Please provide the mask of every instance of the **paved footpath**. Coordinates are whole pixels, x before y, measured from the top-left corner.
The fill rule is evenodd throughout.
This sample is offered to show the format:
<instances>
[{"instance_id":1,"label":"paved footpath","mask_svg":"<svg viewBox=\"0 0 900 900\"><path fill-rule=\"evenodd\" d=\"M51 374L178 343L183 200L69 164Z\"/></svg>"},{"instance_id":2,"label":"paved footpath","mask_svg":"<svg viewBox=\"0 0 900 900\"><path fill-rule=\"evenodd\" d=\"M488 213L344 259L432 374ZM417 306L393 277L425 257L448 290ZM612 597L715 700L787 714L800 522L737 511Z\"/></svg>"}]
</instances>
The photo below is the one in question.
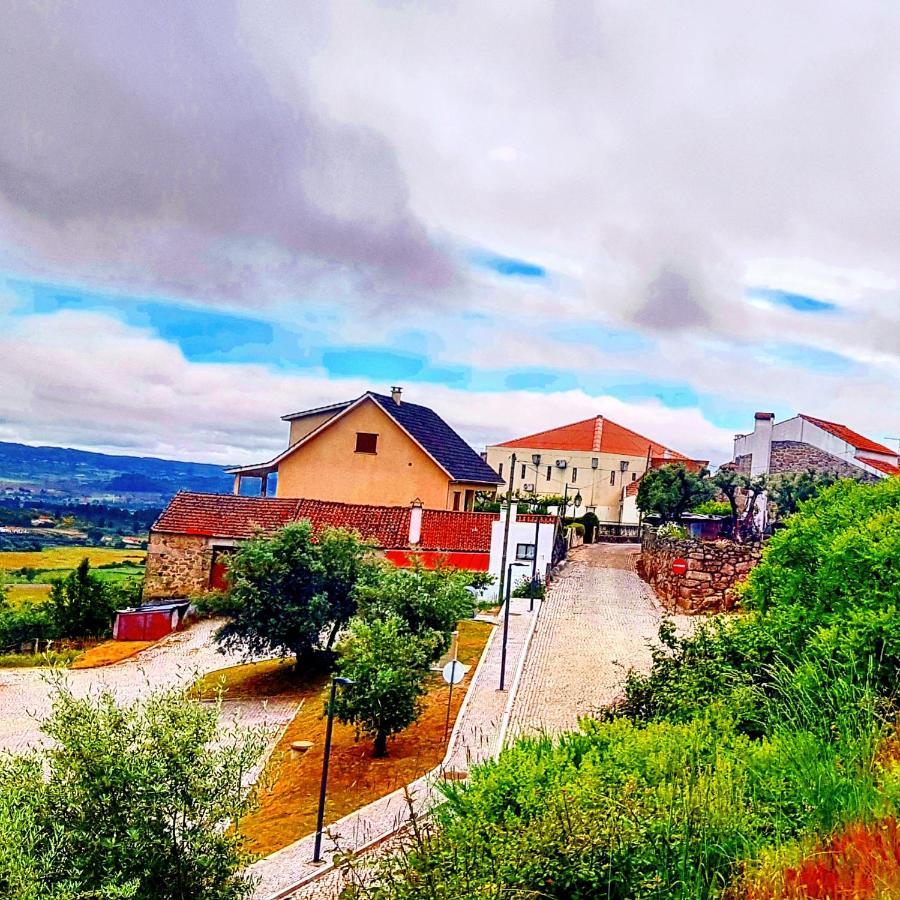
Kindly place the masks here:
<instances>
[{"instance_id":1,"label":"paved footpath","mask_svg":"<svg viewBox=\"0 0 900 900\"><path fill-rule=\"evenodd\" d=\"M134 702L154 690L189 686L201 674L242 662L240 655L219 653L212 635L221 623L214 621L202 621L181 632L176 632L136 656L113 665L95 669L63 670L59 678L78 697L109 690L120 703ZM52 674L45 670L28 668L24 669L0 669L0 750L20 752L40 744L46 740L38 724L51 710L53 693ZM274 698L269 701L230 701L223 703L220 727L223 732L236 723L245 726L262 724L277 730L294 716L296 704Z\"/></svg>"},{"instance_id":2,"label":"paved footpath","mask_svg":"<svg viewBox=\"0 0 900 900\"><path fill-rule=\"evenodd\" d=\"M447 768L462 771L497 752L499 744L524 733L555 733L576 728L579 719L618 697L628 668L647 669L651 661L648 642L655 638L664 614L650 588L637 575L634 568L639 546L597 544L576 549L542 604L531 635L532 618L521 600L517 610L524 614L511 617L510 670L513 674L511 705L495 689L499 671L500 635L496 633L458 723L458 733ZM340 869L334 869L294 891L276 889L292 877L297 881L315 871L311 866L294 867L312 857L311 837L255 865L255 875L279 870L279 879L266 878L257 892L257 898L288 897L292 900L332 900L339 896L348 876ZM395 828L409 816L402 792L370 806L337 825L338 843L345 852L366 845L366 840ZM416 811L424 811L435 799L432 779L422 779L413 786ZM367 863L403 843L395 837L362 857L357 876L366 879ZM690 627L687 617L675 617L679 629ZM366 832L370 811L377 823ZM527 653L523 660L521 649L527 643Z\"/></svg>"},{"instance_id":3,"label":"paved footpath","mask_svg":"<svg viewBox=\"0 0 900 900\"><path fill-rule=\"evenodd\" d=\"M492 633L468 692L450 740L450 748L442 766L407 787L412 804L417 816L431 807L439 797L436 785L445 773L466 773L470 766L496 755L501 731L523 649L529 637L534 616L528 612L528 599L513 599L510 608L506 671L506 691L498 691L502 653L502 622ZM409 820L410 803L405 792L401 790L376 801L328 827L322 848L326 867L312 864L314 836L302 839L252 865L250 874L259 879L255 897L261 898L283 897L337 897L344 883L341 871L333 869L323 872L336 852L358 851L392 833ZM309 877L316 880L303 888L292 891L292 887Z\"/></svg>"},{"instance_id":4,"label":"paved footpath","mask_svg":"<svg viewBox=\"0 0 900 900\"><path fill-rule=\"evenodd\" d=\"M655 640L664 614L651 588L635 572L640 546L627 544L593 544L578 548L544 603L511 712L507 739L523 734L556 733L577 729L579 720L618 698L628 669L649 669L651 659L648 642ZM670 616L680 631L690 627L690 616Z\"/></svg>"}]
</instances>

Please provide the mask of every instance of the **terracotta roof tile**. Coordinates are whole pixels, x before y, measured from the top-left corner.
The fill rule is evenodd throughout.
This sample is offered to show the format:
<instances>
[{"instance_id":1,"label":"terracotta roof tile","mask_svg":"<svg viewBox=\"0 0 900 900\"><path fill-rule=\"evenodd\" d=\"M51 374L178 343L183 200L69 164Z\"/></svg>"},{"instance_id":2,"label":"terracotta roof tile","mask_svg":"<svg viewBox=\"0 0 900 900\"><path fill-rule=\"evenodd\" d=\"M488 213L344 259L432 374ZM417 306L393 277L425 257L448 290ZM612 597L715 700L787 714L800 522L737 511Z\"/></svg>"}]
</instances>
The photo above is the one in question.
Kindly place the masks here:
<instances>
[{"instance_id":1,"label":"terracotta roof tile","mask_svg":"<svg viewBox=\"0 0 900 900\"><path fill-rule=\"evenodd\" d=\"M670 461L687 459L684 455L601 416L591 418L557 428L540 432L496 445L505 448L521 448L606 453L625 456L646 456L649 448L652 456L668 456Z\"/></svg>"},{"instance_id":2,"label":"terracotta roof tile","mask_svg":"<svg viewBox=\"0 0 900 900\"><path fill-rule=\"evenodd\" d=\"M465 512L425 509L423 513L422 529L419 547L424 550L480 551L490 552L492 523L500 517L490 513Z\"/></svg>"},{"instance_id":3,"label":"terracotta roof tile","mask_svg":"<svg viewBox=\"0 0 900 900\"><path fill-rule=\"evenodd\" d=\"M364 540L372 541L381 548L396 548L408 546L410 511L409 507L398 507L351 504L337 502L314 500L300 500L295 520L308 519L316 529L324 527L340 527L357 531Z\"/></svg>"},{"instance_id":4,"label":"terracotta roof tile","mask_svg":"<svg viewBox=\"0 0 900 900\"><path fill-rule=\"evenodd\" d=\"M857 450L875 453L885 454L895 457L899 455L889 448L863 436L842 424L819 419L805 414L800 414L801 417L852 446Z\"/></svg>"},{"instance_id":5,"label":"terracotta roof tile","mask_svg":"<svg viewBox=\"0 0 900 900\"><path fill-rule=\"evenodd\" d=\"M870 466L889 475L900 475L900 466L885 460L856 456L855 459L859 462Z\"/></svg>"},{"instance_id":6,"label":"terracotta roof tile","mask_svg":"<svg viewBox=\"0 0 900 900\"><path fill-rule=\"evenodd\" d=\"M152 530L171 533L239 539L250 537L256 530L270 531L275 530L295 519L298 504L297 500L188 492L179 491L154 524Z\"/></svg>"}]
</instances>

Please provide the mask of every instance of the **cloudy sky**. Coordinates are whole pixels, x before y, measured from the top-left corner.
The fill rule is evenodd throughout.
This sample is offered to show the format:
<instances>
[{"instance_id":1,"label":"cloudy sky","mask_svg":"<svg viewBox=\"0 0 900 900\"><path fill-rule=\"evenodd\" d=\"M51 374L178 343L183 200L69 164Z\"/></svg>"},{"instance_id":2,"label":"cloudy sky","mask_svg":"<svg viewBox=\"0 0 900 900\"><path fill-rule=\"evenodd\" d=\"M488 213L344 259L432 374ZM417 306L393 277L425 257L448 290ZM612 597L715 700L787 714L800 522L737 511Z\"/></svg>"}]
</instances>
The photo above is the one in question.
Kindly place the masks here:
<instances>
[{"instance_id":1,"label":"cloudy sky","mask_svg":"<svg viewBox=\"0 0 900 900\"><path fill-rule=\"evenodd\" d=\"M878 440L900 434L900 7L885 2L590 2L586 0L316 0L155 0L6 0L0 41L0 266L0 439L228 463L258 462L283 448L283 413L401 384L408 399L434 406L476 446L600 413L691 454L722 460L758 409L842 420Z\"/></svg>"}]
</instances>

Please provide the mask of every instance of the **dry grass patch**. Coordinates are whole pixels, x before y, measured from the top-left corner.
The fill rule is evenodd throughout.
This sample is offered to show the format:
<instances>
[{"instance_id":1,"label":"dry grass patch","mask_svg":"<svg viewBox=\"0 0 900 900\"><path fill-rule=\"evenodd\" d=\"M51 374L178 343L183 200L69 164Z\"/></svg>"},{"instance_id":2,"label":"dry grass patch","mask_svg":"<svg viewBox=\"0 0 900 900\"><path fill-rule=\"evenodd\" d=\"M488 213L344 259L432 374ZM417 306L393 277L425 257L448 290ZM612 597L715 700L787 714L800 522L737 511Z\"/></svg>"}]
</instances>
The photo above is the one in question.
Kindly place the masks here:
<instances>
[{"instance_id":1,"label":"dry grass patch","mask_svg":"<svg viewBox=\"0 0 900 900\"><path fill-rule=\"evenodd\" d=\"M47 584L13 584L8 586L7 601L11 606L16 607L28 602L36 604L44 603L49 597L51 585Z\"/></svg>"},{"instance_id":2,"label":"dry grass patch","mask_svg":"<svg viewBox=\"0 0 900 900\"><path fill-rule=\"evenodd\" d=\"M248 837L250 851L263 857L313 832L315 827L325 728L323 714L329 674L322 672L302 684L295 680L295 695L303 703L272 754L269 788L262 793L259 809L241 820L241 831ZM356 740L355 728L335 722L329 780L326 823L332 823L351 812L417 779L440 763L446 752L444 733L449 688L437 673L431 677L422 715L417 723L389 741L387 758L373 759L371 739ZM459 623L459 659L471 667L463 682L453 689L451 724L455 719L492 628L489 624L468 620ZM278 666L267 662L251 673L222 672L243 691L249 682L268 686L287 678L287 673ZM313 747L302 755L290 750L292 741L311 740ZM252 694L257 697L273 694Z\"/></svg>"},{"instance_id":3,"label":"dry grass patch","mask_svg":"<svg viewBox=\"0 0 900 900\"><path fill-rule=\"evenodd\" d=\"M88 649L79 655L71 665L71 669L87 669L111 665L131 657L153 645L156 641L117 641L113 640L104 642Z\"/></svg>"}]
</instances>

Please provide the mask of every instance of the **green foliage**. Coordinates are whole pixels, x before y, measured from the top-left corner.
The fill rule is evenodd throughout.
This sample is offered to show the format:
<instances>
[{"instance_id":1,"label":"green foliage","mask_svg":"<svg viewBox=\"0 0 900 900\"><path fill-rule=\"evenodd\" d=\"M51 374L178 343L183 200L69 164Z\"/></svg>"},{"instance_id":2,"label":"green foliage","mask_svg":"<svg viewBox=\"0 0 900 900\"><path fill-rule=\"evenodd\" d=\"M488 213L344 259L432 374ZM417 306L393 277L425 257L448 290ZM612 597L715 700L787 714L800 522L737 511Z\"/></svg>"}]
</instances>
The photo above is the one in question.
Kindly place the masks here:
<instances>
[{"instance_id":1,"label":"green foliage","mask_svg":"<svg viewBox=\"0 0 900 900\"><path fill-rule=\"evenodd\" d=\"M92 900L120 898L139 900L240 900L253 892L239 871L248 860L240 834L226 826L248 810L254 799L240 784L265 744L261 731L217 734L217 709L187 701L177 692L158 693L142 703L119 707L110 695L79 699L60 688L50 717L43 726L53 745L26 755L0 757L0 895L9 900Z\"/></svg>"},{"instance_id":2,"label":"green foliage","mask_svg":"<svg viewBox=\"0 0 900 900\"><path fill-rule=\"evenodd\" d=\"M84 651L76 649L55 650L51 649L42 653L9 653L0 655L0 668L46 667L57 668L68 667Z\"/></svg>"},{"instance_id":3,"label":"green foliage","mask_svg":"<svg viewBox=\"0 0 900 900\"><path fill-rule=\"evenodd\" d=\"M489 572L469 571L465 573L468 585L479 593L496 582L496 577Z\"/></svg>"},{"instance_id":4,"label":"green foliage","mask_svg":"<svg viewBox=\"0 0 900 900\"><path fill-rule=\"evenodd\" d=\"M224 590L212 590L190 597L191 604L199 616L205 618L226 617L230 618L236 615L239 610L235 597L229 592Z\"/></svg>"},{"instance_id":5,"label":"green foliage","mask_svg":"<svg viewBox=\"0 0 900 900\"><path fill-rule=\"evenodd\" d=\"M229 600L234 618L217 632L217 638L225 648L243 649L249 654L277 652L284 656L294 655L299 661L320 647L323 634L330 632L326 646L330 647L338 631L347 623L355 608L357 583L367 575L370 548L353 533L340 529L323 529L315 534L309 520L285 527L271 536L258 536L242 544L232 556L229 565Z\"/></svg>"},{"instance_id":6,"label":"green foliage","mask_svg":"<svg viewBox=\"0 0 900 900\"><path fill-rule=\"evenodd\" d=\"M645 514L654 514L660 516L664 522L676 521L688 510L702 502L712 498L715 489L711 482L705 469L698 473L690 471L682 464L668 464L656 469L651 469L640 480L636 502L638 509Z\"/></svg>"},{"instance_id":7,"label":"green foliage","mask_svg":"<svg viewBox=\"0 0 900 900\"><path fill-rule=\"evenodd\" d=\"M13 649L24 643L36 640L43 641L56 636L56 630L47 604L36 604L25 602L14 608L4 605L0 606L0 649Z\"/></svg>"},{"instance_id":8,"label":"green foliage","mask_svg":"<svg viewBox=\"0 0 900 900\"><path fill-rule=\"evenodd\" d=\"M338 668L341 675L352 680L353 684L341 688L336 699L335 711L340 721L355 724L358 731L374 738L374 756L381 757L387 755L387 738L415 723L421 711L421 698L426 689L425 682L431 661L435 659L443 639L441 633L424 629L411 634L405 621L391 612L386 617L369 619L355 618L351 624L348 635L340 646Z\"/></svg>"},{"instance_id":9,"label":"green foliage","mask_svg":"<svg viewBox=\"0 0 900 900\"><path fill-rule=\"evenodd\" d=\"M874 486L840 481L806 501L771 540L745 594L750 611L740 617L717 617L680 637L671 623L664 623L649 673L629 673L624 700L576 733L550 739L518 741L497 760L474 769L468 786L450 785L434 829L416 829L409 853L387 860L369 897L379 900L478 898L699 898L724 897L765 853L811 836L828 836L845 824L898 813L900 769L879 757L878 746L896 727L900 637L900 479L887 479Z\"/></svg>"},{"instance_id":10,"label":"green foliage","mask_svg":"<svg viewBox=\"0 0 900 900\"><path fill-rule=\"evenodd\" d=\"M527 575L521 577L512 589L511 596L519 598L528 598L543 599L545 594L545 587L542 579L538 575L533 582L531 576Z\"/></svg>"},{"instance_id":11,"label":"green foliage","mask_svg":"<svg viewBox=\"0 0 900 900\"><path fill-rule=\"evenodd\" d=\"M658 538L665 540L686 540L689 536L689 532L685 527L673 522L668 522L658 527L656 531Z\"/></svg>"},{"instance_id":12,"label":"green foliage","mask_svg":"<svg viewBox=\"0 0 900 900\"><path fill-rule=\"evenodd\" d=\"M116 596L109 586L91 572L89 560L85 558L65 579L53 581L48 603L55 633L67 637L97 637L105 635L110 631L116 606Z\"/></svg>"},{"instance_id":13,"label":"green foliage","mask_svg":"<svg viewBox=\"0 0 900 900\"><path fill-rule=\"evenodd\" d=\"M575 534L581 537L583 537L585 533L585 529L584 525L580 522L574 522L567 526L567 529L570 530Z\"/></svg>"},{"instance_id":14,"label":"green foliage","mask_svg":"<svg viewBox=\"0 0 900 900\"><path fill-rule=\"evenodd\" d=\"M821 491L835 483L837 479L836 475L811 470L801 473L786 473L769 479L768 490L768 498L773 510L775 520L780 521L795 513L803 503L816 497Z\"/></svg>"},{"instance_id":15,"label":"green foliage","mask_svg":"<svg viewBox=\"0 0 900 900\"><path fill-rule=\"evenodd\" d=\"M691 514L714 516L731 516L731 505L726 501L707 500L690 509Z\"/></svg>"},{"instance_id":16,"label":"green foliage","mask_svg":"<svg viewBox=\"0 0 900 900\"><path fill-rule=\"evenodd\" d=\"M368 621L395 615L413 635L436 633L439 637L435 650L435 659L448 649L452 632L460 619L471 617L475 611L473 595L468 589L471 574L448 568L427 569L420 564L409 568L401 568L385 563L378 568L377 573L359 592L360 615Z\"/></svg>"}]
</instances>

